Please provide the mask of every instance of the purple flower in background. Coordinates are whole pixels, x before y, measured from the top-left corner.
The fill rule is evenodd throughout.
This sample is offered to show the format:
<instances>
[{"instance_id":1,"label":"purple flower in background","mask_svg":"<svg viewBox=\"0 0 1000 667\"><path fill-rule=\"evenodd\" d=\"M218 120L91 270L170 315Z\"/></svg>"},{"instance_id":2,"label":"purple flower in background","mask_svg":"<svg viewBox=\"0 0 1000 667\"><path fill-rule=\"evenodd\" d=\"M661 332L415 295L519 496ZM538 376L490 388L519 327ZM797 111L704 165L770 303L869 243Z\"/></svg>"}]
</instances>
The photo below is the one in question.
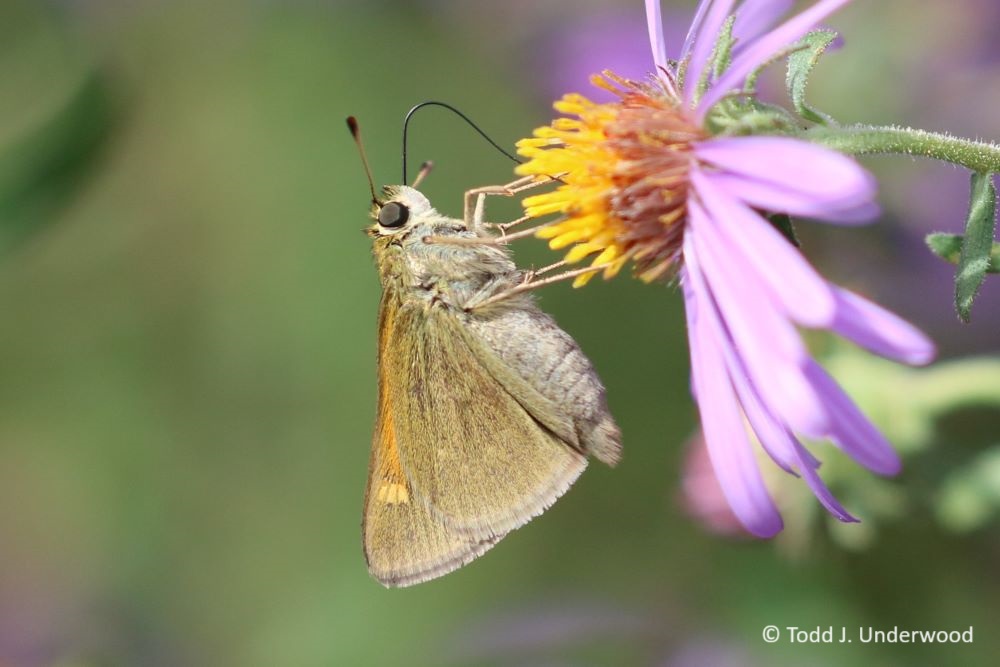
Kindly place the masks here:
<instances>
[{"instance_id":1,"label":"purple flower in background","mask_svg":"<svg viewBox=\"0 0 1000 667\"><path fill-rule=\"evenodd\" d=\"M645 23L640 10L635 12L623 12L586 14L574 20L568 25L562 22L549 38L538 41L538 52L534 59L548 64L541 72L540 89L547 100L568 90L575 90L586 84L594 73L609 69L627 78L642 78L649 70L649 47L644 37ZM669 22L666 27L668 44L680 45L684 37L682 25L677 22ZM610 91L598 90L593 97L598 101L608 101L616 98Z\"/></svg>"},{"instance_id":2,"label":"purple flower in background","mask_svg":"<svg viewBox=\"0 0 1000 667\"><path fill-rule=\"evenodd\" d=\"M559 28L547 39L538 41L541 49L535 58L548 65L541 71L543 92L550 97L586 84L595 72L610 70L623 77L640 79L650 71L650 55L647 43L643 37L648 23L643 19L641 11L632 12L620 10L583 15L578 18L560 16ZM791 8L794 0L774 0L770 2L753 2L746 4L739 14L734 29L734 35L743 42L758 36ZM679 51L686 34L686 27L682 22L682 12L672 7L667 7L663 28L663 38L667 53ZM609 91L599 90L594 92L593 100L604 101L615 99Z\"/></svg>"},{"instance_id":3,"label":"purple flower in background","mask_svg":"<svg viewBox=\"0 0 1000 667\"><path fill-rule=\"evenodd\" d=\"M524 199L530 217L559 213L564 217L538 231L553 249L568 248L568 263L588 258L610 278L631 262L639 278L648 281L679 276L685 298L692 365L692 389L699 406L711 466L736 517L752 534L767 538L781 530L782 520L766 488L753 451L748 426L774 462L789 473L801 475L823 505L841 521L856 521L828 491L817 472L819 463L797 438L829 439L859 463L880 474L896 474L901 466L895 451L827 373L812 359L796 327L833 331L882 356L914 365L930 362L935 346L913 326L861 297L827 282L759 211L778 212L841 224L859 224L877 215L875 180L860 165L843 155L801 140L774 136L723 136L712 116L733 92L743 92L747 77L850 0L822 0L773 29L792 3L780 0L702 0L676 63L668 58L658 0L646 0L654 73L649 83L639 83L608 73L594 82L617 96L616 102L597 104L578 94L566 95L555 108L566 115L518 144L527 161L518 172L527 175L559 174L561 183L556 190ZM718 73L713 59L720 33L735 10L734 42L732 61Z\"/></svg>"},{"instance_id":4,"label":"purple flower in background","mask_svg":"<svg viewBox=\"0 0 1000 667\"><path fill-rule=\"evenodd\" d=\"M685 445L686 452L682 470L679 498L681 505L687 514L698 522L708 531L716 535L732 537L745 536L746 532L741 523L733 513L713 469L704 440L704 435L699 429Z\"/></svg>"}]
</instances>

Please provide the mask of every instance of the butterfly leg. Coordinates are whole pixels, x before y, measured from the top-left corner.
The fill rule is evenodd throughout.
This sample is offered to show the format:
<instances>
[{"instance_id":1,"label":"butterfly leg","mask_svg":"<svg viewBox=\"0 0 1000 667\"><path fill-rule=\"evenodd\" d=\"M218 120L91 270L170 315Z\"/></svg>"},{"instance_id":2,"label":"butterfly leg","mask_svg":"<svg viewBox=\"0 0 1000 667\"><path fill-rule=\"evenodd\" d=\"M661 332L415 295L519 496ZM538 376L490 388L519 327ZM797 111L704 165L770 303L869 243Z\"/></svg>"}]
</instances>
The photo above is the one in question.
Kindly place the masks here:
<instances>
[{"instance_id":1,"label":"butterfly leg","mask_svg":"<svg viewBox=\"0 0 1000 667\"><path fill-rule=\"evenodd\" d=\"M469 190L465 193L464 202L464 220L468 228L472 231L477 231L485 226L496 226L504 229L502 225L493 225L485 222L485 198L490 195L511 197L520 192L538 187L552 181L550 180L539 180L534 176L527 176L502 186L488 186ZM506 223L507 228L525 221L529 218L525 217L510 223Z\"/></svg>"},{"instance_id":2,"label":"butterfly leg","mask_svg":"<svg viewBox=\"0 0 1000 667\"><path fill-rule=\"evenodd\" d=\"M524 223L532 219L531 216L526 215L506 223L491 223L483 222L483 226L499 230L501 239L505 239L507 236L507 230Z\"/></svg>"},{"instance_id":3,"label":"butterfly leg","mask_svg":"<svg viewBox=\"0 0 1000 667\"><path fill-rule=\"evenodd\" d=\"M423 238L424 243L466 246L478 246L482 245L499 246L507 245L513 241L534 236L538 230L562 222L566 218L560 218L509 234L504 234L500 237L485 236L469 237L430 235ZM509 224L524 222L522 218Z\"/></svg>"},{"instance_id":4,"label":"butterfly leg","mask_svg":"<svg viewBox=\"0 0 1000 667\"><path fill-rule=\"evenodd\" d=\"M562 260L538 269L533 269L525 272L522 283L527 283L533 281L538 277L553 270L561 268L567 265L566 260Z\"/></svg>"},{"instance_id":5,"label":"butterfly leg","mask_svg":"<svg viewBox=\"0 0 1000 667\"><path fill-rule=\"evenodd\" d=\"M453 245L505 245L512 241L532 236L540 229L563 221L559 218L509 235L506 230L531 220L531 216L524 216L506 223L485 223L485 201L487 196L513 196L520 192L544 185L558 179L539 180L534 176L528 176L502 186L487 186L466 191L464 201L464 221L469 230L477 233L488 227L500 230L500 238L487 235L480 236L476 238L456 237L432 235L424 238L424 242Z\"/></svg>"},{"instance_id":6,"label":"butterfly leg","mask_svg":"<svg viewBox=\"0 0 1000 667\"><path fill-rule=\"evenodd\" d=\"M609 262L578 269L566 271L546 278L537 279L538 272L527 274L525 280L516 285L491 294L486 290L480 291L464 304L464 308L468 311L484 308L522 293L532 291L548 285L598 272L612 267L615 263ZM542 272L554 269L563 264L561 262L543 268Z\"/></svg>"}]
</instances>

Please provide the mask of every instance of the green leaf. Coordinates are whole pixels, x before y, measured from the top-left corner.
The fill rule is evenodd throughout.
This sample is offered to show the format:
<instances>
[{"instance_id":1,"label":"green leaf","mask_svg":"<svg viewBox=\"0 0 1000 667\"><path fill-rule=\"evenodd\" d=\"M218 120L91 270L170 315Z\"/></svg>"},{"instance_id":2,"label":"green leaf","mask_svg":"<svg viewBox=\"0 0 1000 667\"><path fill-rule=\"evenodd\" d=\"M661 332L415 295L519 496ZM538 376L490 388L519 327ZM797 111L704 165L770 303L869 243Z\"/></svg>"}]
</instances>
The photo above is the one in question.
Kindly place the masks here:
<instances>
[{"instance_id":1,"label":"green leaf","mask_svg":"<svg viewBox=\"0 0 1000 667\"><path fill-rule=\"evenodd\" d=\"M731 100L725 100L716 105L708 116L707 123L711 129L713 135L734 136L744 136L760 134L777 135L787 134L794 136L798 127L798 121L782 108L762 104L757 102L747 103Z\"/></svg>"},{"instance_id":2,"label":"green leaf","mask_svg":"<svg viewBox=\"0 0 1000 667\"><path fill-rule=\"evenodd\" d=\"M730 16L723 25L718 36L709 59L710 66L705 68L696 84L697 88L696 100L700 100L707 90L712 77L719 77L731 64L733 47L736 43L733 34L733 27L735 23L735 16ZM689 61L684 61L679 73L679 82L682 90L685 83Z\"/></svg>"},{"instance_id":3,"label":"green leaf","mask_svg":"<svg viewBox=\"0 0 1000 667\"><path fill-rule=\"evenodd\" d=\"M936 255L942 259L952 264L957 265L960 257L962 244L965 238L961 235L937 232L927 235L925 241L929 249Z\"/></svg>"},{"instance_id":4,"label":"green leaf","mask_svg":"<svg viewBox=\"0 0 1000 667\"><path fill-rule=\"evenodd\" d=\"M960 319L967 324L970 320L972 304L991 266L991 255L993 251L996 220L997 193L992 174L984 173L977 173L972 176L970 207L956 275L956 306Z\"/></svg>"},{"instance_id":5,"label":"green leaf","mask_svg":"<svg viewBox=\"0 0 1000 667\"><path fill-rule=\"evenodd\" d=\"M805 93L809 77L818 60L834 41L837 37L837 33L829 30L817 30L807 34L797 45L797 49L789 55L786 82L788 93L798 114L806 120L823 125L833 124L833 118L808 106L805 101Z\"/></svg>"},{"instance_id":6,"label":"green leaf","mask_svg":"<svg viewBox=\"0 0 1000 667\"><path fill-rule=\"evenodd\" d=\"M723 26L713 51L712 58L713 67L710 69L716 78L722 75L730 66L732 59L732 53L735 42L733 35L733 29L735 22L735 15L729 17Z\"/></svg>"},{"instance_id":7,"label":"green leaf","mask_svg":"<svg viewBox=\"0 0 1000 667\"><path fill-rule=\"evenodd\" d=\"M927 236L925 241L931 251L942 259L952 264L958 265L964 240L964 235L944 233L932 233ZM991 260L987 273L996 274L1000 273L1000 243L994 243L990 254Z\"/></svg>"},{"instance_id":8,"label":"green leaf","mask_svg":"<svg viewBox=\"0 0 1000 667\"><path fill-rule=\"evenodd\" d=\"M94 162L109 137L113 122L113 109L105 79L97 69L83 73L81 78L50 113L0 150L0 255L10 250L31 234L40 230L52 217L48 214L69 199L82 182L81 177Z\"/></svg>"}]
</instances>

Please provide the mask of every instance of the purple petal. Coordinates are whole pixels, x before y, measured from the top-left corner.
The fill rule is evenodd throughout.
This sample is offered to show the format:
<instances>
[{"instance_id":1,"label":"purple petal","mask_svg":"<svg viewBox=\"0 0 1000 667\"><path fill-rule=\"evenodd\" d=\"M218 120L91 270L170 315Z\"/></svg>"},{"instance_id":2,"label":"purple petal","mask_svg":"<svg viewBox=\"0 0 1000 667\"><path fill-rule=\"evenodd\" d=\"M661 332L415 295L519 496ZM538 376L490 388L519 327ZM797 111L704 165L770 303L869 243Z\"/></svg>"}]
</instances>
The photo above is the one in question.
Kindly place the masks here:
<instances>
[{"instance_id":1,"label":"purple petal","mask_svg":"<svg viewBox=\"0 0 1000 667\"><path fill-rule=\"evenodd\" d=\"M820 462L807 450L797 451L795 447L796 439L778 417L767 407L746 371L746 367L735 353L735 348L731 344L725 347L726 355L726 365L747 419L764 448L775 462L789 473L796 474L792 468L807 465L812 468L819 468ZM716 335L726 335L719 328ZM711 314L714 309L708 309Z\"/></svg>"},{"instance_id":2,"label":"purple petal","mask_svg":"<svg viewBox=\"0 0 1000 667\"><path fill-rule=\"evenodd\" d=\"M738 364L738 360L730 357L730 374L745 414L762 445L777 463L787 471L794 474L793 469L797 469L821 504L832 514L845 523L859 521L849 513L832 494L815 471L820 464L805 447L766 408L747 378L738 368L734 369L732 363ZM783 460L776 458L777 453Z\"/></svg>"},{"instance_id":3,"label":"purple petal","mask_svg":"<svg viewBox=\"0 0 1000 667\"><path fill-rule=\"evenodd\" d=\"M787 430L768 412L750 380L743 365L735 352L730 338L724 347L726 364L728 372L746 417L762 446L775 463L787 472L794 475L794 464L799 458L792 444ZM720 327L712 326L716 336L721 338L729 338Z\"/></svg>"},{"instance_id":4,"label":"purple petal","mask_svg":"<svg viewBox=\"0 0 1000 667\"><path fill-rule=\"evenodd\" d=\"M781 405L789 425L798 430L820 431L829 428L827 413L818 395L800 369L809 357L793 325L782 316L765 287L756 279L754 270L742 267L738 255L723 254L704 237L704 231L711 222L699 204L693 200L688 203L691 226L686 234L684 246L684 259L699 266L692 274L692 282L704 281L701 291L712 296L721 323L731 337L755 385L763 394L767 404ZM737 258L735 263L727 262L729 256Z\"/></svg>"},{"instance_id":5,"label":"purple petal","mask_svg":"<svg viewBox=\"0 0 1000 667\"><path fill-rule=\"evenodd\" d=\"M715 224L698 201L689 200L689 228L686 233L685 248L690 244L696 252L700 270L719 307L722 320L731 331L744 356L772 357L799 362L808 356L794 327L778 314L767 290L758 282L756 272L748 266L739 252L728 247L731 241L717 233Z\"/></svg>"},{"instance_id":6,"label":"purple petal","mask_svg":"<svg viewBox=\"0 0 1000 667\"><path fill-rule=\"evenodd\" d=\"M695 146L698 157L731 172L760 181L768 182L820 198L828 202L844 201L859 202L873 199L878 188L874 177L854 160L838 152L803 140L783 137L751 136L714 138Z\"/></svg>"},{"instance_id":7,"label":"purple petal","mask_svg":"<svg viewBox=\"0 0 1000 667\"><path fill-rule=\"evenodd\" d=\"M723 347L727 369L741 405L754 432L767 452L778 465L793 475L795 464L807 464L815 469L821 464L806 449L803 456L794 446L794 437L774 413L768 408L750 379L744 364L737 354L730 338L722 325L714 308L706 308L706 318L716 337L727 342Z\"/></svg>"},{"instance_id":8,"label":"purple petal","mask_svg":"<svg viewBox=\"0 0 1000 667\"><path fill-rule=\"evenodd\" d=\"M723 189L712 182L712 174L692 169L692 182L713 222L719 226L718 232L732 239L731 245L745 257L782 305L786 313L802 325L819 328L827 328L833 323L836 311L833 294L828 284L793 246L772 225L751 209L734 199Z\"/></svg>"},{"instance_id":9,"label":"purple petal","mask_svg":"<svg viewBox=\"0 0 1000 667\"><path fill-rule=\"evenodd\" d=\"M707 12L713 0L700 0L699 4L684 41L679 60L681 63L691 54L691 49L703 23Z\"/></svg>"},{"instance_id":10,"label":"purple petal","mask_svg":"<svg viewBox=\"0 0 1000 667\"><path fill-rule=\"evenodd\" d=\"M737 11L737 18L734 27L734 36L744 44L751 42L768 30L784 15L789 11L794 4L794 0L745 0Z\"/></svg>"},{"instance_id":11,"label":"purple petal","mask_svg":"<svg viewBox=\"0 0 1000 667\"><path fill-rule=\"evenodd\" d=\"M702 120L709 109L733 89L741 88L746 77L780 51L790 46L815 27L818 23L851 0L821 0L814 5L781 25L749 46L736 56L728 70L718 79L698 104L698 120Z\"/></svg>"},{"instance_id":12,"label":"purple petal","mask_svg":"<svg viewBox=\"0 0 1000 667\"><path fill-rule=\"evenodd\" d=\"M898 316L847 290L835 286L836 315L832 330L880 356L913 365L924 365L932 361L936 352L934 343L918 329Z\"/></svg>"},{"instance_id":13,"label":"purple petal","mask_svg":"<svg viewBox=\"0 0 1000 667\"><path fill-rule=\"evenodd\" d=\"M793 443L802 461L799 468L808 485L821 504L832 514L842 522L851 523L861 522L849 513L832 494L817 473L815 468L806 464L806 456L811 457L806 448L793 438Z\"/></svg>"},{"instance_id":14,"label":"purple petal","mask_svg":"<svg viewBox=\"0 0 1000 667\"><path fill-rule=\"evenodd\" d=\"M871 174L852 159L840 153L800 140L776 137L740 137L708 140L695 147L698 158L720 168L726 172L717 176L729 191L758 208L823 219L854 221L858 208L868 206L877 194L877 182Z\"/></svg>"},{"instance_id":15,"label":"purple petal","mask_svg":"<svg viewBox=\"0 0 1000 667\"><path fill-rule=\"evenodd\" d=\"M680 281L684 302L686 317L690 327L694 325L690 323L696 322L702 315L700 305L689 282L689 278L685 274L685 269L682 268ZM690 383L690 392L697 403L699 394L694 375L692 372Z\"/></svg>"},{"instance_id":16,"label":"purple petal","mask_svg":"<svg viewBox=\"0 0 1000 667\"><path fill-rule=\"evenodd\" d=\"M812 437L828 437L854 460L877 473L885 475L894 475L901 470L901 460L885 438L863 414L829 374L811 359L806 366L805 373L811 383L823 397L830 415L831 428L822 432L802 431Z\"/></svg>"},{"instance_id":17,"label":"purple petal","mask_svg":"<svg viewBox=\"0 0 1000 667\"><path fill-rule=\"evenodd\" d=\"M684 90L686 103L691 104L697 94L702 75L708 65L708 61L714 49L719 33L728 16L735 0L714 0L706 16L693 45L692 54L685 76Z\"/></svg>"},{"instance_id":18,"label":"purple petal","mask_svg":"<svg viewBox=\"0 0 1000 667\"><path fill-rule=\"evenodd\" d=\"M743 525L753 534L760 537L771 537L782 529L782 520L761 477L735 396L719 352L719 343L706 328L704 319L696 313L689 313L688 328L693 377L705 399L698 402L707 450L720 485L734 513ZM695 292L695 299L703 306L708 295ZM697 270L688 264L687 271ZM694 289L693 281L686 289Z\"/></svg>"},{"instance_id":19,"label":"purple petal","mask_svg":"<svg viewBox=\"0 0 1000 667\"><path fill-rule=\"evenodd\" d=\"M755 208L772 212L781 213L852 226L868 223L880 214L879 206L871 202L854 207L842 208L818 202L811 196L787 190L779 185L748 179L742 176L721 172L713 175L713 181L737 198Z\"/></svg>"},{"instance_id":20,"label":"purple petal","mask_svg":"<svg viewBox=\"0 0 1000 667\"><path fill-rule=\"evenodd\" d=\"M645 0L647 26L653 58L657 69L668 67L669 58L667 53L661 11L661 0Z\"/></svg>"},{"instance_id":21,"label":"purple petal","mask_svg":"<svg viewBox=\"0 0 1000 667\"><path fill-rule=\"evenodd\" d=\"M800 471L813 494L830 513L842 521L849 523L858 522L833 495L816 472L819 462L764 406L756 392L745 375L741 375L730 366L730 374L744 412L760 443L775 462L787 471L794 474L793 469ZM779 452L784 462L775 457Z\"/></svg>"},{"instance_id":22,"label":"purple petal","mask_svg":"<svg viewBox=\"0 0 1000 667\"><path fill-rule=\"evenodd\" d=\"M730 344L723 346L728 373L748 421L761 444L774 461L789 473L794 474L796 469L800 471L814 494L828 511L842 521L853 522L857 521L836 499L822 481L816 472L819 462L792 434L766 406L748 377L742 363L735 353L734 347ZM711 307L706 309L707 319L717 337L724 335Z\"/></svg>"}]
</instances>

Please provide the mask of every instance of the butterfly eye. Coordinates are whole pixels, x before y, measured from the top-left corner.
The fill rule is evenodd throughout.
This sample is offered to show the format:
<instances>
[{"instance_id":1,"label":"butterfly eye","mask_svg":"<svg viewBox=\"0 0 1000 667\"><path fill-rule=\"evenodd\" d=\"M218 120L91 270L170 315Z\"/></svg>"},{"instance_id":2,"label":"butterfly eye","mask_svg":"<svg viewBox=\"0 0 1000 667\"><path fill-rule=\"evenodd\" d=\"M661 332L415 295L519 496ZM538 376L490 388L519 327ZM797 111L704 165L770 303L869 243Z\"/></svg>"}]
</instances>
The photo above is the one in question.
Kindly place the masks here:
<instances>
[{"instance_id":1,"label":"butterfly eye","mask_svg":"<svg viewBox=\"0 0 1000 667\"><path fill-rule=\"evenodd\" d=\"M389 202L380 208L378 215L378 222L382 227L391 228L399 227L407 222L409 215L409 209L403 204L396 202Z\"/></svg>"}]
</instances>

